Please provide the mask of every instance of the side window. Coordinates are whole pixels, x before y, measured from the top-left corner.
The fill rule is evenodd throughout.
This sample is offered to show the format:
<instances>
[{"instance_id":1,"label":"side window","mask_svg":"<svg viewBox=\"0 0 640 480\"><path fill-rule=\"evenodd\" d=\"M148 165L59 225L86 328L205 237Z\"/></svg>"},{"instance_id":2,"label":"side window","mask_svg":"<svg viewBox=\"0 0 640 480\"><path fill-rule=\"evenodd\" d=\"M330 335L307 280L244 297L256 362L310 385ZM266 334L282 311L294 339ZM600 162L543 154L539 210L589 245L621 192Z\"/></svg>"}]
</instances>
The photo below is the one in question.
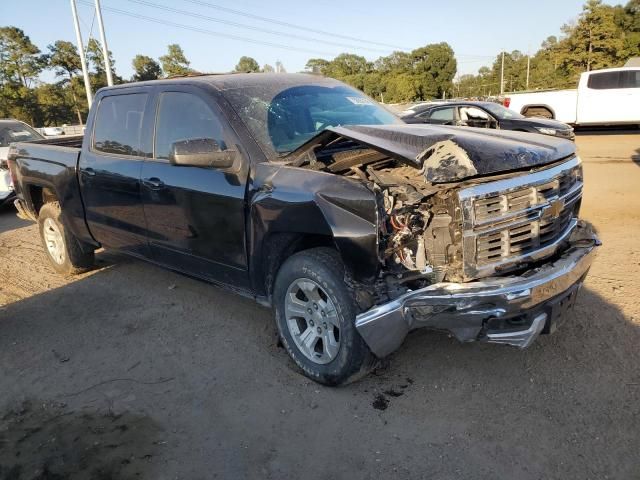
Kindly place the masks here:
<instances>
[{"instance_id":1,"label":"side window","mask_svg":"<svg viewBox=\"0 0 640 480\"><path fill-rule=\"evenodd\" d=\"M634 70L628 71L623 72L621 88L640 88L640 70Z\"/></svg>"},{"instance_id":2,"label":"side window","mask_svg":"<svg viewBox=\"0 0 640 480\"><path fill-rule=\"evenodd\" d=\"M443 108L432 111L430 118L431 120L435 120L439 122L454 122L454 108Z\"/></svg>"},{"instance_id":3,"label":"side window","mask_svg":"<svg viewBox=\"0 0 640 480\"><path fill-rule=\"evenodd\" d=\"M144 109L147 99L146 93L105 96L101 99L95 119L93 146L94 150L106 153L129 156L142 156L140 149L140 139Z\"/></svg>"},{"instance_id":4,"label":"side window","mask_svg":"<svg viewBox=\"0 0 640 480\"><path fill-rule=\"evenodd\" d=\"M207 139L215 141L221 150L225 150L226 146L223 139L223 128L221 122L208 105L200 98L192 94L181 92L166 92L161 94L158 109L158 113L156 121L155 150L155 158L162 159L169 159L175 142Z\"/></svg>"},{"instance_id":5,"label":"side window","mask_svg":"<svg viewBox=\"0 0 640 480\"><path fill-rule=\"evenodd\" d=\"M460 114L461 120L482 120L489 121L489 115L482 110L476 107L468 106L470 107L460 107Z\"/></svg>"},{"instance_id":6,"label":"side window","mask_svg":"<svg viewBox=\"0 0 640 480\"><path fill-rule=\"evenodd\" d=\"M622 72L605 72L601 73L590 74L587 84L588 88L593 89L613 89L620 88L620 81Z\"/></svg>"}]
</instances>

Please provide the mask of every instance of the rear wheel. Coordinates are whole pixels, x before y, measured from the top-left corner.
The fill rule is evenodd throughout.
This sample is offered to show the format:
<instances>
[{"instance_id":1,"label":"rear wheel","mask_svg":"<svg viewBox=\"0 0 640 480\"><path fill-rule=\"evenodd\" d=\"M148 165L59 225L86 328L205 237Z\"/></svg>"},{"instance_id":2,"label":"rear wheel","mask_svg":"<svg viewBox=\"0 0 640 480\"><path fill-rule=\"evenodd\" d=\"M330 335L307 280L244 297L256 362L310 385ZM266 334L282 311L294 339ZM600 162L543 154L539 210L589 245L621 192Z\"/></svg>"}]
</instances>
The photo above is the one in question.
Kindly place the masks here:
<instances>
[{"instance_id":1,"label":"rear wheel","mask_svg":"<svg viewBox=\"0 0 640 480\"><path fill-rule=\"evenodd\" d=\"M94 263L94 253L91 248L82 244L65 226L61 215L61 211L58 201L42 205L38 217L38 224L42 242L48 258L56 271L64 275L71 275L81 273L91 268Z\"/></svg>"},{"instance_id":2,"label":"rear wheel","mask_svg":"<svg viewBox=\"0 0 640 480\"><path fill-rule=\"evenodd\" d=\"M295 254L285 262L278 273L274 287L274 301L276 321L279 335L284 346L291 357L307 377L325 385L337 385L349 382L368 372L376 360L355 328L356 306L353 295L344 280L344 267L336 252L327 248L317 248Z\"/></svg>"}]
</instances>

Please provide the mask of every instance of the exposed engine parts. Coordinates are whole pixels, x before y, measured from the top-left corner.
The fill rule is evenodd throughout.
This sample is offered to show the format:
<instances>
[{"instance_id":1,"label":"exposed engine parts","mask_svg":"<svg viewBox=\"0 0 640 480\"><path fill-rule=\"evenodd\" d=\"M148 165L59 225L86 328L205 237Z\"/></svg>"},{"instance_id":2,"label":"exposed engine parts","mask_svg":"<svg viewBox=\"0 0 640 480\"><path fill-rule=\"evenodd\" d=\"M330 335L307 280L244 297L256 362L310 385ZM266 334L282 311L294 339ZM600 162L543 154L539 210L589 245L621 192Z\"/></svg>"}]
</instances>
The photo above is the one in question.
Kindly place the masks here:
<instances>
[{"instance_id":1,"label":"exposed engine parts","mask_svg":"<svg viewBox=\"0 0 640 480\"><path fill-rule=\"evenodd\" d=\"M460 267L461 249L461 232L456 226L459 222L459 212L456 208L450 191L442 191L416 200L415 191L412 187L403 186L383 189L384 207L388 227L383 257L389 271L402 274L405 269L411 272L417 271L432 282L437 282L456 276L455 269Z\"/></svg>"},{"instance_id":2,"label":"exposed engine parts","mask_svg":"<svg viewBox=\"0 0 640 480\"><path fill-rule=\"evenodd\" d=\"M310 168L348 175L368 183L378 198L380 226L379 253L383 274L391 278L386 281L408 285L417 282L421 285L459 278L458 270L461 266L461 254L460 211L456 203L454 190L435 187L425 180L425 170L407 165L400 165L394 160L374 150L352 147L351 149L327 152L306 160Z\"/></svg>"}]
</instances>

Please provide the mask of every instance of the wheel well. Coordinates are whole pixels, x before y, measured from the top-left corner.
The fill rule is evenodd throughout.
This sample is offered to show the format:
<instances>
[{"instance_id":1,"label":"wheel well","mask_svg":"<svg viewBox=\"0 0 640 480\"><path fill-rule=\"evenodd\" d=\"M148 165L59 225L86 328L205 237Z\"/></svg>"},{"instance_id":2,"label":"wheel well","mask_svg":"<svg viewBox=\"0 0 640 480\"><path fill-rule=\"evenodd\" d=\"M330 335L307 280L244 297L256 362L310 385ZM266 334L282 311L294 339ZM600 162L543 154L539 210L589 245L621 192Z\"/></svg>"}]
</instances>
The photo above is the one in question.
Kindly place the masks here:
<instances>
[{"instance_id":1,"label":"wheel well","mask_svg":"<svg viewBox=\"0 0 640 480\"><path fill-rule=\"evenodd\" d=\"M552 108L551 108L546 105L525 105L521 110L521 114L527 116L527 113L531 110L544 110L548 112L549 114L551 119L555 118L555 114Z\"/></svg>"},{"instance_id":2,"label":"wheel well","mask_svg":"<svg viewBox=\"0 0 640 480\"><path fill-rule=\"evenodd\" d=\"M296 253L313 248L320 247L328 247L337 251L337 248L332 237L325 235L306 234L298 233L276 233L270 235L265 241L262 249L264 289L267 297L271 297L276 276L280 268L287 258Z\"/></svg>"},{"instance_id":3,"label":"wheel well","mask_svg":"<svg viewBox=\"0 0 640 480\"><path fill-rule=\"evenodd\" d=\"M34 185L29 186L29 193L32 204L34 209L34 212L37 216L42 206L46 203L50 203L58 201L58 199L54 192L50 188Z\"/></svg>"}]
</instances>

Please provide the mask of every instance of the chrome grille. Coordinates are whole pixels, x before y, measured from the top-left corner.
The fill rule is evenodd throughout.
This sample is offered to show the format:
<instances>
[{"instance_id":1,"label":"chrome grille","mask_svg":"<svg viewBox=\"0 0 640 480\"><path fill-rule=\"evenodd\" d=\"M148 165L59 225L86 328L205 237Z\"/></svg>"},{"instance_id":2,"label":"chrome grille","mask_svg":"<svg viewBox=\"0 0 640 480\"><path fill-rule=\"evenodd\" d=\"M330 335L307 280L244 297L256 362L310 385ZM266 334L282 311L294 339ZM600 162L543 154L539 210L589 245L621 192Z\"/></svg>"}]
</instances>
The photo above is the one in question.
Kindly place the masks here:
<instances>
[{"instance_id":1,"label":"chrome grille","mask_svg":"<svg viewBox=\"0 0 640 480\"><path fill-rule=\"evenodd\" d=\"M582 192L582 169L580 159L576 157L558 166L513 178L485 183L459 191L463 220L463 253L464 275L469 279L492 275L497 269L507 270L525 262L545 257L554 253L560 243L575 226L579 202Z\"/></svg>"}]
</instances>

